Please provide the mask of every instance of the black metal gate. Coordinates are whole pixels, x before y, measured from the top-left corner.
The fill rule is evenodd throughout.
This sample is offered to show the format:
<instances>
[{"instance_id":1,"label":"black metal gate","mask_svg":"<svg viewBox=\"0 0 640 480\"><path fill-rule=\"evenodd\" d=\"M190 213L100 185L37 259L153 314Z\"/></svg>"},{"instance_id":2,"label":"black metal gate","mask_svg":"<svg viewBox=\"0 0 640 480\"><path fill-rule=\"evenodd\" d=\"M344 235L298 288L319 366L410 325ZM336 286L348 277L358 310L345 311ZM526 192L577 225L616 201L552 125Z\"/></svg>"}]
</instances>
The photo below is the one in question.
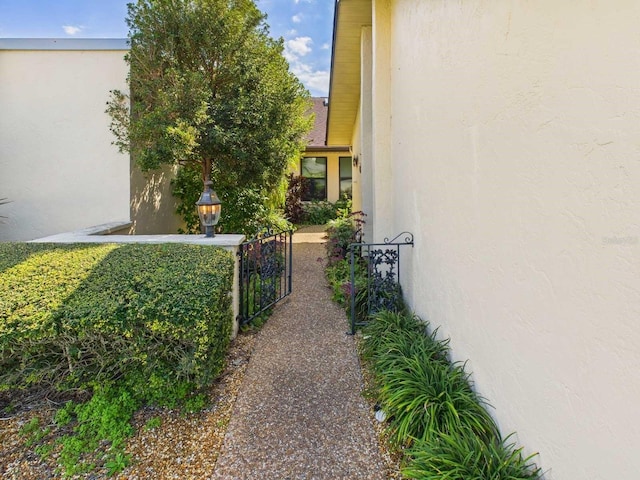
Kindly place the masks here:
<instances>
[{"instance_id":1,"label":"black metal gate","mask_svg":"<svg viewBox=\"0 0 640 480\"><path fill-rule=\"evenodd\" d=\"M275 233L269 230L240 245L239 253L239 315L238 320L240 325L245 325L255 318L265 313L278 302L290 294L292 290L292 231L283 231Z\"/></svg>"},{"instance_id":2,"label":"black metal gate","mask_svg":"<svg viewBox=\"0 0 640 480\"><path fill-rule=\"evenodd\" d=\"M355 334L356 327L367 324L369 316L383 310L397 311L403 306L402 293L400 287L400 247L414 244L414 235L408 232L404 232L390 240L385 238L383 243L356 243L349 245L350 273L350 290L351 304L350 313L351 327L350 334Z\"/></svg>"}]
</instances>

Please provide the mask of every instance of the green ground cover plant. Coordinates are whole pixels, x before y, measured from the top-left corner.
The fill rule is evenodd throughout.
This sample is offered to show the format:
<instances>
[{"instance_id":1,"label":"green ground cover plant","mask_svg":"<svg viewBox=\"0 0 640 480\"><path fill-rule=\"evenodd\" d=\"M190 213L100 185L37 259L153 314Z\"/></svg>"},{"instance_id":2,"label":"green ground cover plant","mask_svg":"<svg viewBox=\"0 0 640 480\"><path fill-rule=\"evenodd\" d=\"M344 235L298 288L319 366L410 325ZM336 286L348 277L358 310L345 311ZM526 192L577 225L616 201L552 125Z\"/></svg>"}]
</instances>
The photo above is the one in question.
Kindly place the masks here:
<instances>
[{"instance_id":1,"label":"green ground cover plant","mask_svg":"<svg viewBox=\"0 0 640 480\"><path fill-rule=\"evenodd\" d=\"M405 478L428 480L456 479L463 480L535 480L541 478L541 471L533 461L534 455L524 457L521 447L517 448L514 442L509 443L510 436L501 441L498 437L485 441L470 430L464 430L453 435L440 434L438 439L427 442L422 440L411 452L411 460L409 464L403 471Z\"/></svg>"},{"instance_id":2,"label":"green ground cover plant","mask_svg":"<svg viewBox=\"0 0 640 480\"><path fill-rule=\"evenodd\" d=\"M302 203L303 215L303 220L305 224L314 225L324 225L328 222L337 218L338 214L338 207L336 204L326 201L319 201L306 202Z\"/></svg>"},{"instance_id":3,"label":"green ground cover plant","mask_svg":"<svg viewBox=\"0 0 640 480\"><path fill-rule=\"evenodd\" d=\"M438 340L436 331L430 331L429 325L418 317L407 312L394 313L385 311L374 315L371 322L362 329L361 354L374 379L373 394L380 407L386 414L389 436L394 448L404 454L403 475L407 478L427 480L445 479L466 480L512 480L539 479L541 473L532 460L534 456L524 457L521 449L509 442L510 436L503 440L495 423L486 408L489 403L476 393L464 364L449 362L449 340Z\"/></svg>"},{"instance_id":4,"label":"green ground cover plant","mask_svg":"<svg viewBox=\"0 0 640 480\"><path fill-rule=\"evenodd\" d=\"M370 321L361 331L360 355L371 376L373 383L368 393L386 418L387 438L393 449L402 457L404 478L427 480L533 480L541 478L542 474L533 461L535 455L524 457L522 448L509 441L511 435L503 440L496 424L487 410L488 402L475 391L465 363L451 363L449 352L449 339L438 339L437 329L433 331L428 324L401 305L398 312L382 311L370 316L366 308L367 265L357 256L355 267L355 285L351 285L350 268L346 246L353 242L354 227L345 221L339 221L328 231L326 276L333 290L333 300L349 309L351 295L356 294L356 313L359 320L366 318Z\"/></svg>"},{"instance_id":5,"label":"green ground cover plant","mask_svg":"<svg viewBox=\"0 0 640 480\"><path fill-rule=\"evenodd\" d=\"M123 450L124 438L131 434L130 420L133 413L145 403L196 410L204 407L204 397L197 391L216 378L223 367L232 327L231 295L234 261L231 253L218 248L179 244L147 245L82 244L70 245L24 244L0 244L0 363L0 390L46 388L58 391L83 391L91 394L88 401L69 402L56 415L57 426L69 425L70 432L56 440L62 444L60 462L66 475L93 469L82 458L101 441L106 440L110 447L104 457L106 468L113 472L125 467L127 460ZM37 424L27 436L40 452L48 453L49 430L36 433Z\"/></svg>"}]
</instances>

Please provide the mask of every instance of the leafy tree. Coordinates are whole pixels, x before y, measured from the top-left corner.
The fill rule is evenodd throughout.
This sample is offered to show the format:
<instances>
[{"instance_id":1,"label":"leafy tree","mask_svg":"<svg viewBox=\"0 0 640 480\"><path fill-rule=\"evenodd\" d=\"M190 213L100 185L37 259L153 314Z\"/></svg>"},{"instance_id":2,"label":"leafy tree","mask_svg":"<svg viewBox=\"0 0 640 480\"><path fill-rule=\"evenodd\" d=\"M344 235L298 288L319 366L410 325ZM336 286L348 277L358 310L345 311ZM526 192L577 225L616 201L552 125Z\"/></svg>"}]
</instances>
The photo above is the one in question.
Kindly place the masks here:
<instances>
[{"instance_id":1,"label":"leafy tree","mask_svg":"<svg viewBox=\"0 0 640 480\"><path fill-rule=\"evenodd\" d=\"M283 41L270 38L264 16L252 0L139 0L134 4L129 4L127 22L129 28L130 50L125 58L130 66L129 81L130 96L120 91L112 91L107 110L112 119L111 128L116 137L115 143L122 152L130 152L142 170L156 169L164 164L180 164L185 170L174 184L174 192L184 203L177 209L184 215L195 209L193 197L201 190L201 184L194 192L194 178L211 179L221 198L240 198L245 190L251 198L269 198L269 192L278 191L290 162L298 158L303 147L302 138L310 127L308 92L290 71L283 55ZM226 230L224 217L232 218L234 205L224 204L221 225Z\"/></svg>"}]
</instances>

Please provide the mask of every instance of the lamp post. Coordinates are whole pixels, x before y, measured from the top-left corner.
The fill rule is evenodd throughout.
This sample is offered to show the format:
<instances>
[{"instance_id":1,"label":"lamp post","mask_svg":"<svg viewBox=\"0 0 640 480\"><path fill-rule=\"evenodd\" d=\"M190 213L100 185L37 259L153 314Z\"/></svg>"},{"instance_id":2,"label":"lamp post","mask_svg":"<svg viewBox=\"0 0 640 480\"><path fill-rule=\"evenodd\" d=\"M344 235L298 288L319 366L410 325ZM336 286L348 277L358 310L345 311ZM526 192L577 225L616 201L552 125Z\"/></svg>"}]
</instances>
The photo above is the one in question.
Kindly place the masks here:
<instances>
[{"instance_id":1,"label":"lamp post","mask_svg":"<svg viewBox=\"0 0 640 480\"><path fill-rule=\"evenodd\" d=\"M214 227L219 221L221 210L221 202L214 191L211 188L212 182L208 180L204 182L204 190L196 204L201 223L205 228L205 237L214 237Z\"/></svg>"}]
</instances>

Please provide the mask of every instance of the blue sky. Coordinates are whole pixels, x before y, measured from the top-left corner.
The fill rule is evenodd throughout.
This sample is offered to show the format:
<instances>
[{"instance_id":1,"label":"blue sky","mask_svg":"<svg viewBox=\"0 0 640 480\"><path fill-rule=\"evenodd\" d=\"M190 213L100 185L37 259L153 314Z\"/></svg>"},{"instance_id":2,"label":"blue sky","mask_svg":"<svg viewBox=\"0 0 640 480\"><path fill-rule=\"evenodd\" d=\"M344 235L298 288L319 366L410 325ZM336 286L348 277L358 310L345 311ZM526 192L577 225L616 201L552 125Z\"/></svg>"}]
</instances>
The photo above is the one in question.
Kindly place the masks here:
<instances>
[{"instance_id":1,"label":"blue sky","mask_svg":"<svg viewBox=\"0 0 640 480\"><path fill-rule=\"evenodd\" d=\"M9 38L125 38L128 32L125 22L127 0L0 0L0 37ZM314 96L328 96L334 0L256 0L257 6L268 15L267 22L274 37L283 37L285 41L285 55L290 64L292 72L296 74Z\"/></svg>"}]
</instances>

